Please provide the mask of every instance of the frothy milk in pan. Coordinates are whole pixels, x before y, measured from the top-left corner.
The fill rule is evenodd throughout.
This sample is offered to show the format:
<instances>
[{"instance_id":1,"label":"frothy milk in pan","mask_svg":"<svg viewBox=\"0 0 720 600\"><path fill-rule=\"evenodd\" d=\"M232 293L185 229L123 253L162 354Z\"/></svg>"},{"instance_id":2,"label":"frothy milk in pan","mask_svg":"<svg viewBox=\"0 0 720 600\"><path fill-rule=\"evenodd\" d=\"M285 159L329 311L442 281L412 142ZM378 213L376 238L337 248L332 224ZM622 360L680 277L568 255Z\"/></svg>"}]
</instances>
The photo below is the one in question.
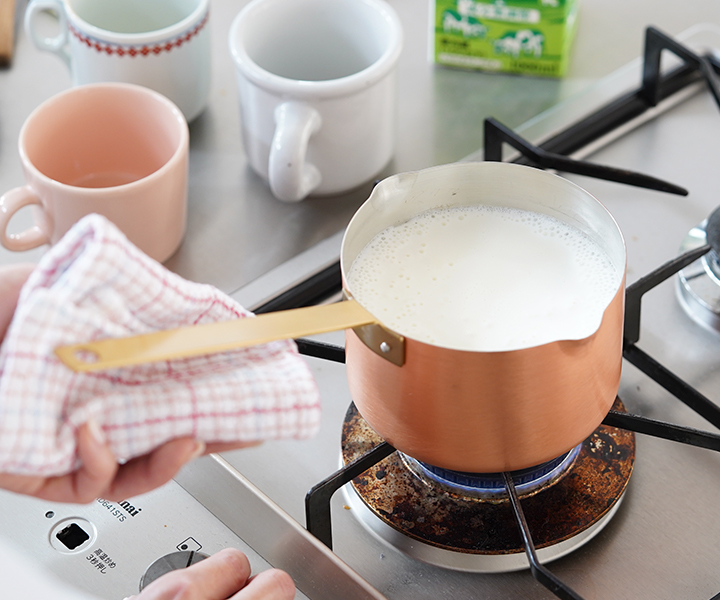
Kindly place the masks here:
<instances>
[{"instance_id":1,"label":"frothy milk in pan","mask_svg":"<svg viewBox=\"0 0 720 600\"><path fill-rule=\"evenodd\" d=\"M479 205L428 210L399 226L391 227L376 235L354 261L348 275L348 286L357 300L391 329L424 342L453 349L479 351L504 351L531 347L562 339L582 339L592 334L598 327L604 311L615 294L623 276L600 247L583 232L549 215L514 208Z\"/></svg>"}]
</instances>

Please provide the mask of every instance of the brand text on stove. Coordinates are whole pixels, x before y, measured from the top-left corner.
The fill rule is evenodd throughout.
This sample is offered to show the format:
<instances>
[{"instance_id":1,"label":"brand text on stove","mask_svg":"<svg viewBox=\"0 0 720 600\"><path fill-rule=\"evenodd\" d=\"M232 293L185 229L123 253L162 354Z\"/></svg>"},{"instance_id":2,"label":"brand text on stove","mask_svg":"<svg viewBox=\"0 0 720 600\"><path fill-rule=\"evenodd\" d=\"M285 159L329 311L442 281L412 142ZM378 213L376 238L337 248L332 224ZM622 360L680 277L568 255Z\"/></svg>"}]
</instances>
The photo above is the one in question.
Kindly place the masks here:
<instances>
[{"instance_id":1,"label":"brand text on stove","mask_svg":"<svg viewBox=\"0 0 720 600\"><path fill-rule=\"evenodd\" d=\"M137 515L143 509L131 505L127 500L119 502L119 506L125 510L129 515L133 517Z\"/></svg>"}]
</instances>

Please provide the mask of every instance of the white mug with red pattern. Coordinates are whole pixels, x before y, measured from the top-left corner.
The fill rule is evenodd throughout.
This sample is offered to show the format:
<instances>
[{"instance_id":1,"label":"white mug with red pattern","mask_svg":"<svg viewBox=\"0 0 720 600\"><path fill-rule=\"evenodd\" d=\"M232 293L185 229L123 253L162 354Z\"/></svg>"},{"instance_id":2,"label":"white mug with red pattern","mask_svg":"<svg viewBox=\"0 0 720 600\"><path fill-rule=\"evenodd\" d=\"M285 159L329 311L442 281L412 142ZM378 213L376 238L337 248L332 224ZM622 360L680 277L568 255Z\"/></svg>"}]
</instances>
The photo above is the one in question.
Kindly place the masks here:
<instances>
[{"instance_id":1,"label":"white mug with red pattern","mask_svg":"<svg viewBox=\"0 0 720 600\"><path fill-rule=\"evenodd\" d=\"M149 87L171 99L181 109L188 122L198 116L206 105L210 87L211 66L210 61L209 0L31 0L25 15L25 28L29 37L39 49L52 52L60 56L70 69L73 85L106 82L126 82ZM58 14L60 31L56 37L46 37L47 23L41 22L44 11Z\"/></svg>"}]
</instances>

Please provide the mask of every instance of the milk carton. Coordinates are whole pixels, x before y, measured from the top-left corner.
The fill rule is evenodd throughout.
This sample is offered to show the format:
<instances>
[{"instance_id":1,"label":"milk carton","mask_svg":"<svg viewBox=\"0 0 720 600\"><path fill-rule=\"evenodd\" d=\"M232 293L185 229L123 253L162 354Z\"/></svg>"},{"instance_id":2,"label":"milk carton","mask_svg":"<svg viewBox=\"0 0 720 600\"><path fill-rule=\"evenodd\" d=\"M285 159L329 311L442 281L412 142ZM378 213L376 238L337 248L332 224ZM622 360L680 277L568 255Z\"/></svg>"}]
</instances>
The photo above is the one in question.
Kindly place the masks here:
<instances>
[{"instance_id":1,"label":"milk carton","mask_svg":"<svg viewBox=\"0 0 720 600\"><path fill-rule=\"evenodd\" d=\"M559 77L565 74L575 30L578 0L431 0L431 58L438 64L473 69L554 77Z\"/></svg>"}]
</instances>

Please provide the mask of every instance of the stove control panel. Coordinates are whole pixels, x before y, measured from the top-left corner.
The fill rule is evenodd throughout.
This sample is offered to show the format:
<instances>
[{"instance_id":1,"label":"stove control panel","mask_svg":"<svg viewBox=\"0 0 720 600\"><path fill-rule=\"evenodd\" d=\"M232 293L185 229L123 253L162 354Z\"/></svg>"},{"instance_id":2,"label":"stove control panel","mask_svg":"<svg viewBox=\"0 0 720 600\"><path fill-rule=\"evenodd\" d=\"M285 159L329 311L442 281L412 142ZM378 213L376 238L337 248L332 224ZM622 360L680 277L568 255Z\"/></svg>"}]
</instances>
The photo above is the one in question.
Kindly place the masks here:
<instances>
[{"instance_id":1,"label":"stove control panel","mask_svg":"<svg viewBox=\"0 0 720 600\"><path fill-rule=\"evenodd\" d=\"M0 510L13 518L3 520L1 535L12 543L39 570L49 571L57 577L101 599L116 600L137 594L143 587L170 570L186 567L226 547L236 547L248 556L253 574L271 567L266 561L176 483L172 481L161 488L147 494L119 502L100 499L86 505L53 503L0 490ZM299 592L296 598L306 598Z\"/></svg>"}]
</instances>

